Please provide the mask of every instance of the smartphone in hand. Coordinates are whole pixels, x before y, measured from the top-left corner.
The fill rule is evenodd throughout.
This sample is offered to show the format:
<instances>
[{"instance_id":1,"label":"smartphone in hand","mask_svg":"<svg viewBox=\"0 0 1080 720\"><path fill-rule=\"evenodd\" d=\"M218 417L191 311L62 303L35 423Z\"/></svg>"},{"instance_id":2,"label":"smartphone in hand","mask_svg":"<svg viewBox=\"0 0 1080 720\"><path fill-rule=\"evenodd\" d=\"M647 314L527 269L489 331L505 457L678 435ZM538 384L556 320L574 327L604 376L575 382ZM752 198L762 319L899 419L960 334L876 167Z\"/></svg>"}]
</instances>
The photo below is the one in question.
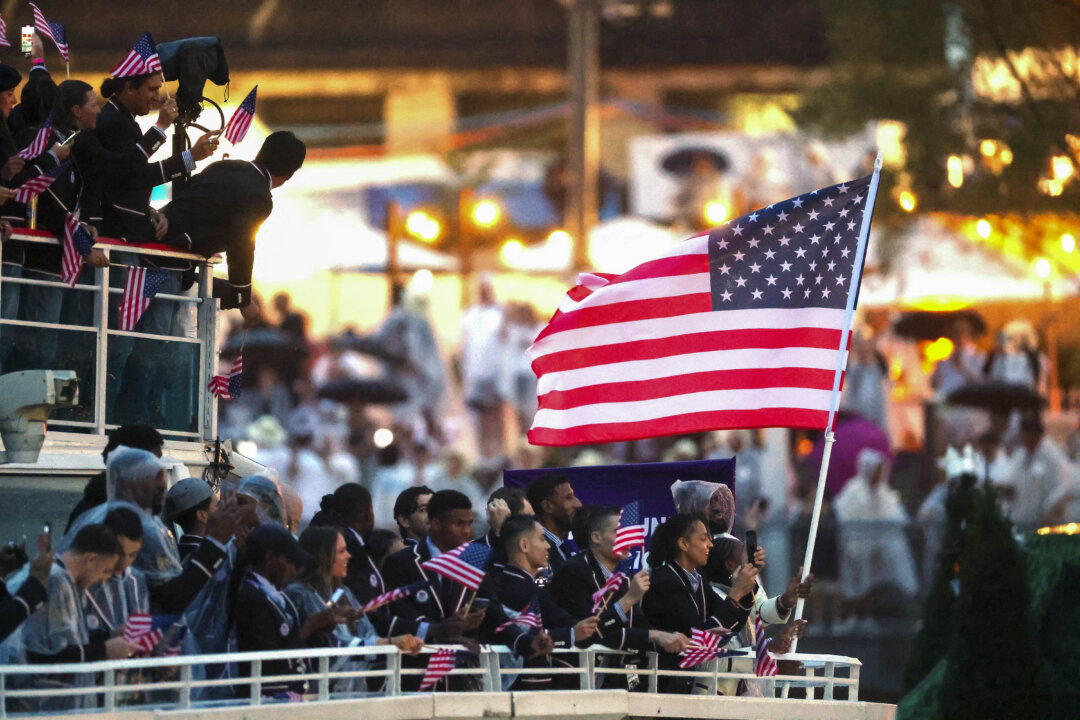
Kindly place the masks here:
<instances>
[{"instance_id":1,"label":"smartphone in hand","mask_svg":"<svg viewBox=\"0 0 1080 720\"><path fill-rule=\"evenodd\" d=\"M31 55L33 35L35 30L34 25L24 25L21 29L21 46L20 44L21 54L25 57L30 57Z\"/></svg>"},{"instance_id":2,"label":"smartphone in hand","mask_svg":"<svg viewBox=\"0 0 1080 720\"><path fill-rule=\"evenodd\" d=\"M747 562L757 567L754 557L758 546L756 530L747 530L746 535L745 544L747 556Z\"/></svg>"}]
</instances>

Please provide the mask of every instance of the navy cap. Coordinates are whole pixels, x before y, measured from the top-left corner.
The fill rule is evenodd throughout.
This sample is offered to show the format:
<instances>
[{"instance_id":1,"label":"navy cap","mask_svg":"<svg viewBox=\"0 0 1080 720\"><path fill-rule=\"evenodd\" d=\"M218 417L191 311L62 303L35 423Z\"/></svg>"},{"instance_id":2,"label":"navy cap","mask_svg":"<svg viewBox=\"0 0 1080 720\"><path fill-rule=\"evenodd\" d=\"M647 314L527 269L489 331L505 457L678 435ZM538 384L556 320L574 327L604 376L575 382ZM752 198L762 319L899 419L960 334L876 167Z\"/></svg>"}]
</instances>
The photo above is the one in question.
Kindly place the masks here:
<instances>
[{"instance_id":1,"label":"navy cap","mask_svg":"<svg viewBox=\"0 0 1080 720\"><path fill-rule=\"evenodd\" d=\"M0 91L12 90L20 84L22 80L21 74L12 66L4 64L0 64Z\"/></svg>"},{"instance_id":2,"label":"navy cap","mask_svg":"<svg viewBox=\"0 0 1080 720\"><path fill-rule=\"evenodd\" d=\"M257 555L263 552L273 552L283 555L299 568L305 567L311 560L311 555L301 547L295 537L283 526L273 523L266 523L258 527L249 534L246 543L250 555Z\"/></svg>"}]
</instances>

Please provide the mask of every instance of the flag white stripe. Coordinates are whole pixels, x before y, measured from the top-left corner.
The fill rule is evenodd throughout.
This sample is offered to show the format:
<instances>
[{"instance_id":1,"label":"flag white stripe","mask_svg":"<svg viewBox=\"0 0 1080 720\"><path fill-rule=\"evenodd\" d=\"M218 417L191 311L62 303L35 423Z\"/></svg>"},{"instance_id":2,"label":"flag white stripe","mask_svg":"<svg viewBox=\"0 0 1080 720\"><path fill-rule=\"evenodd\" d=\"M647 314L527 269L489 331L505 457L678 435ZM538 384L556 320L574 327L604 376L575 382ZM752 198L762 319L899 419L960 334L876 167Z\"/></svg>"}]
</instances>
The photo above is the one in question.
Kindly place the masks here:
<instances>
[{"instance_id":1,"label":"flag white stripe","mask_svg":"<svg viewBox=\"0 0 1080 720\"><path fill-rule=\"evenodd\" d=\"M807 368L825 370L835 370L837 350L799 347L786 347L767 350L756 348L690 353L654 359L610 363L569 370L544 373L537 384L540 396L555 390L568 390L604 384L647 380L685 375L690 373L763 368Z\"/></svg>"},{"instance_id":2,"label":"flag white stripe","mask_svg":"<svg viewBox=\"0 0 1080 720\"><path fill-rule=\"evenodd\" d=\"M719 312L708 311L673 317L630 321L566 330L552 334L535 343L529 350L532 359L563 351L602 346L640 340L666 338L687 334L730 330L763 329L826 328L840 330L843 324L845 313L843 309L821 308L803 308L799 309L756 309Z\"/></svg>"},{"instance_id":3,"label":"flag white stripe","mask_svg":"<svg viewBox=\"0 0 1080 720\"><path fill-rule=\"evenodd\" d=\"M658 300L686 295L710 292L711 288L709 272L692 274L647 278L614 284L603 288L582 299L576 306L566 312L567 315L587 308L639 300Z\"/></svg>"},{"instance_id":4,"label":"flag white stripe","mask_svg":"<svg viewBox=\"0 0 1080 720\"><path fill-rule=\"evenodd\" d=\"M597 403L564 410L540 409L535 416L533 427L561 430L590 424L642 421L700 412L711 412L729 410L755 410L779 408L792 408L829 411L831 391L791 387L744 390L719 390L630 402Z\"/></svg>"}]
</instances>

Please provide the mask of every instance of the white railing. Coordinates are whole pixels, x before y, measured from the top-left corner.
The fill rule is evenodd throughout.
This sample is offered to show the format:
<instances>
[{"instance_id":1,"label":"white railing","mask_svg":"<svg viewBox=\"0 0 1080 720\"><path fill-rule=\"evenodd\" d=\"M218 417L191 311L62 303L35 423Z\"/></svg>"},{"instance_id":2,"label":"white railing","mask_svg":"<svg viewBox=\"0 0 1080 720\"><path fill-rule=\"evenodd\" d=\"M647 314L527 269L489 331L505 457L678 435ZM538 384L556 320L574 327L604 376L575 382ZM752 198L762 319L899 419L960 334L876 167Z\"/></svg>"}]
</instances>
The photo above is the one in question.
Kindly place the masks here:
<instances>
[{"instance_id":1,"label":"white railing","mask_svg":"<svg viewBox=\"0 0 1080 720\"><path fill-rule=\"evenodd\" d=\"M276 701L261 694L264 685L307 681L306 701L355 700L362 697L395 697L417 694L402 691L402 679L424 675L424 667L409 667L395 646L376 646L194 656L160 657L75 664L0 666L0 718L53 714L64 711L112 713L142 709L185 710L226 705L256 706ZM803 662L804 674L759 678L753 672L753 655L717 659L689 671L660 669L656 653L650 653L645 667L603 668L600 657L626 655L621 651L597 647L584 650L555 651L562 656L576 656L577 667L525 668L503 665L511 652L504 646L484 646L469 667L454 668L451 678L475 677L474 689L481 692L501 692L504 681L520 676L577 676L582 691L592 691L602 684L601 676L637 675L643 692L656 693L663 677L695 677L698 694L716 696L720 682L744 680L766 698L786 697L791 688L805 688L806 698L825 701L858 701L860 663L856 658L827 655L789 654L777 658ZM306 659L308 672L274 676L263 674L266 661ZM377 692L335 691L332 686L335 680L382 678L382 686ZM385 666L374 669L334 670L335 661L370 659L373 655L385 658ZM201 677L207 667L227 668L241 662L251 664L247 677ZM245 689L250 697L239 699L201 699L211 689L232 687ZM423 649L425 655L438 649L430 646ZM146 680L145 675L160 675L157 680Z\"/></svg>"},{"instance_id":2,"label":"white railing","mask_svg":"<svg viewBox=\"0 0 1080 720\"><path fill-rule=\"evenodd\" d=\"M57 332L89 334L93 336L94 378L81 377L80 382L93 389L92 420L49 419L49 429L102 435L117 426L106 415L106 399L108 395L108 352L110 339L127 337L168 342L173 348L178 344L196 345L198 356L195 381L190 390L197 408L195 430L161 427L159 431L170 438L197 442L213 439L216 429L215 405L204 390L209 379L216 372L216 303L212 295L212 265L220 262L220 258L207 259L199 255L167 249L160 245L143 247L101 237L95 247L111 257L114 253L186 260L199 267L198 296L159 294L154 298L176 303L175 307L192 304L197 310L198 333L196 338L128 332L109 327L110 306L109 298L122 294L123 290L110 280L110 274L125 269L122 263L95 269L93 284L76 284L73 289L60 281L18 277L0 277L0 289L5 284L59 288L71 292L81 291L93 293L93 319L90 325L35 322L0 317L0 327L10 334L14 328L26 328L25 332ZM9 240L32 244L58 245L59 241L48 233L38 230L17 229ZM2 257L4 243L0 243L0 257ZM57 367L43 369L71 369ZM119 383L119 377L110 382Z\"/></svg>"}]
</instances>

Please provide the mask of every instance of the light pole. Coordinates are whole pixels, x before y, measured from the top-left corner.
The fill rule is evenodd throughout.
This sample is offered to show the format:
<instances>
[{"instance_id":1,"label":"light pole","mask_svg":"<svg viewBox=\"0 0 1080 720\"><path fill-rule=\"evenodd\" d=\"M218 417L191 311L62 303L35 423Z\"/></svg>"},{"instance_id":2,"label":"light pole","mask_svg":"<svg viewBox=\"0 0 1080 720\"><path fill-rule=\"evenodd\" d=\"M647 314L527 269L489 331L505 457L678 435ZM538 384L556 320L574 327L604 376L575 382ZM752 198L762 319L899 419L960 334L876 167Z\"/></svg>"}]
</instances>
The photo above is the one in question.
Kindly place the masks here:
<instances>
[{"instance_id":1,"label":"light pole","mask_svg":"<svg viewBox=\"0 0 1080 720\"><path fill-rule=\"evenodd\" d=\"M567 168L566 225L573 239L573 269L579 272L589 267L587 235L598 219L598 192L600 147L599 86L600 73L598 0L568 0L569 17L568 26L568 84L572 108L572 117Z\"/></svg>"}]
</instances>

